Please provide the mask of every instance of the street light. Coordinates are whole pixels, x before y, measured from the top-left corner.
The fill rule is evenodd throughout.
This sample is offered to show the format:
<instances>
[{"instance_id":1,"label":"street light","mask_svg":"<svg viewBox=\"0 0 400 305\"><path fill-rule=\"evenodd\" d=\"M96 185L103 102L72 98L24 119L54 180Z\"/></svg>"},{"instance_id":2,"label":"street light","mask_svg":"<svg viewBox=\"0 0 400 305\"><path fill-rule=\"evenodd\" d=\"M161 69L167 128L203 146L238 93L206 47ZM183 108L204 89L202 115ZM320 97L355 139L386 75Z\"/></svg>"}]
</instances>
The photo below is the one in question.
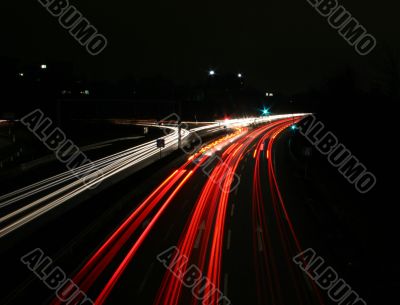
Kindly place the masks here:
<instances>
[{"instance_id":1,"label":"street light","mask_svg":"<svg viewBox=\"0 0 400 305\"><path fill-rule=\"evenodd\" d=\"M209 73L210 76L214 76L215 75L215 71L214 70L210 70Z\"/></svg>"},{"instance_id":2,"label":"street light","mask_svg":"<svg viewBox=\"0 0 400 305\"><path fill-rule=\"evenodd\" d=\"M41 69L44 69L42 70L47 69L47 65L43 64L41 65Z\"/></svg>"},{"instance_id":3,"label":"street light","mask_svg":"<svg viewBox=\"0 0 400 305\"><path fill-rule=\"evenodd\" d=\"M271 109L267 108L264 107L262 111L262 113L265 117L266 116L270 114L270 110Z\"/></svg>"},{"instance_id":4,"label":"street light","mask_svg":"<svg viewBox=\"0 0 400 305\"><path fill-rule=\"evenodd\" d=\"M239 72L237 76L239 77L237 78L242 78L244 76L240 73Z\"/></svg>"}]
</instances>

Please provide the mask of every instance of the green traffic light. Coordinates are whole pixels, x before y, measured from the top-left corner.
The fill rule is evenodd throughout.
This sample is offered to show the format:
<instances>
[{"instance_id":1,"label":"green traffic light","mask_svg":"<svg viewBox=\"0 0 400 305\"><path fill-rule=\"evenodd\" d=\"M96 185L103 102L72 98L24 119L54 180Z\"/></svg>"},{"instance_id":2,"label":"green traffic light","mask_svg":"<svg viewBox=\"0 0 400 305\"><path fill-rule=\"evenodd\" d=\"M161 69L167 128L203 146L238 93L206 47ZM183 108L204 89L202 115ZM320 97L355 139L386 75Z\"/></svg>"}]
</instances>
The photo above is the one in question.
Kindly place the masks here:
<instances>
[{"instance_id":1,"label":"green traffic light","mask_svg":"<svg viewBox=\"0 0 400 305\"><path fill-rule=\"evenodd\" d=\"M269 107L267 110L264 106L264 110L263 108L262 113L264 115L269 115L270 113Z\"/></svg>"}]
</instances>

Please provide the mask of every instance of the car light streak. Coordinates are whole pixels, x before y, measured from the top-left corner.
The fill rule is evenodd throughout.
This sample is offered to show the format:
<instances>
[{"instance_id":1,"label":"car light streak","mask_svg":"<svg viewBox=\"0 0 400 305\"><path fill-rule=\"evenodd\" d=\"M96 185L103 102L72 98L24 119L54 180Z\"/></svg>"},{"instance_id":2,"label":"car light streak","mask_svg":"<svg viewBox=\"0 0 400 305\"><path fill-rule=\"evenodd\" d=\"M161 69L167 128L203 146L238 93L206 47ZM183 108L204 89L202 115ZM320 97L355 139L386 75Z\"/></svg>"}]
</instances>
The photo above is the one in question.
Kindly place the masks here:
<instances>
[{"instance_id":1,"label":"car light streak","mask_svg":"<svg viewBox=\"0 0 400 305\"><path fill-rule=\"evenodd\" d=\"M82 291L88 291L121 250L139 229L144 220L150 218L150 222L145 229L139 236L130 250L98 296L95 304L103 304L114 286L152 229L163 213L168 207L176 195L193 173L197 171L208 158L204 156L183 179L181 179L186 172L188 167L193 164L190 159L178 169L171 174L155 191L154 190L107 240L96 252L73 278L74 283L78 284ZM59 300L55 299L52 304L56 305L60 304ZM197 153L192 157L197 158L201 153ZM168 199L162 199L168 195ZM150 217L151 213L156 215ZM222 141L216 141L220 144ZM212 149L213 145L208 147Z\"/></svg>"},{"instance_id":2,"label":"car light streak","mask_svg":"<svg viewBox=\"0 0 400 305\"><path fill-rule=\"evenodd\" d=\"M232 183L234 174L245 153L253 141L264 132L273 126L281 124L282 122L273 124L270 124L257 129L239 139L236 144L233 144L222 154L224 166L220 163L216 165L196 202L190 217L187 222L183 233L182 233L177 246L181 255L189 258L200 270L204 270L212 285L206 285L206 287L199 287L192 292L199 297L197 299L192 296L192 300L191 304L196 304L200 301L205 305L217 305L218 299L221 296L212 292L220 288L221 268L225 221L229 197L229 192L222 191L230 188ZM154 303L154 305L178 305L184 298L181 281L174 276L173 273L177 274L186 272L186 265L182 266L170 266L173 272L165 275L162 283ZM199 253L194 257L194 245L202 223L205 223L204 233L201 236L199 243ZM216 185L213 181L222 181L222 186Z\"/></svg>"}]
</instances>

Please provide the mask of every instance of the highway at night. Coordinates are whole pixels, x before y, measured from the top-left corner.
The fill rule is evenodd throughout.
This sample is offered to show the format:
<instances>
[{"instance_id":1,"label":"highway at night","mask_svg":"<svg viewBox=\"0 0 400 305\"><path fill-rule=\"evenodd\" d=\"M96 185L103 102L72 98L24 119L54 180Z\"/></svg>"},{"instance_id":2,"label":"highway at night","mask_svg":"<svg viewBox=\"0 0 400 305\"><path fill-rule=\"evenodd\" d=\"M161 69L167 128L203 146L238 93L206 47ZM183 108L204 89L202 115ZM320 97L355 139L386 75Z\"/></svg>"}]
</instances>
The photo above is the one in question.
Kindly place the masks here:
<instances>
[{"instance_id":1,"label":"highway at night","mask_svg":"<svg viewBox=\"0 0 400 305\"><path fill-rule=\"evenodd\" d=\"M375 2L330 0L233 2L229 1L108 1L40 0L36 1L6 1L2 7L4 20L0 57L0 305L397 305L400 286L400 265L397 248L399 231L397 195L398 133L395 107L400 103L400 43L398 32L400 1Z\"/></svg>"},{"instance_id":2,"label":"highway at night","mask_svg":"<svg viewBox=\"0 0 400 305\"><path fill-rule=\"evenodd\" d=\"M196 304L241 304L248 302L255 304L323 304L322 297L315 284L304 276L292 261L293 256L303 251L295 223L301 225L300 235L305 234L310 227L307 223L307 216L292 205L287 205L281 185L287 167L276 155L277 151L287 150L287 144L296 125L305 115L288 115L268 119L263 122L231 122L230 131L223 135L218 135L199 146L192 154L185 154L162 170L152 188L142 191L142 201L129 197L130 212L124 216L120 213L103 222L103 217L90 219L76 211L54 216L49 220L35 226L23 227L4 239L12 245L14 238L25 240L23 230L34 228L27 244L16 248L28 252L29 245L36 239L36 245L44 242L53 229L71 243L72 249L84 246L86 250L78 250L79 255L73 258L68 257L68 253L54 245L50 246L63 262L67 258L70 270L68 274L73 284L60 286L56 297L50 298L47 290L37 294L38 301L58 305L72 300L77 304L118 304L135 303L161 305ZM9 294L7 301L11 304L19 304L37 284L33 278L25 274L28 278L25 287L26 293ZM63 174L44 181L39 185L46 188L50 185L64 187L81 181L72 182ZM37 184L5 197L13 196L2 207L18 202L20 194L36 195ZM71 217L76 220L70 232L60 234L66 227L53 227L61 216L60 226L71 221ZM93 162L97 164L113 164L107 160L123 160L128 153ZM80 204L93 209L99 192ZM46 274L46 265L36 262L39 269ZM85 240L94 233L93 241ZM79 287L79 293L75 293L73 287ZM105 211L107 218L114 213ZM19 209L24 209L24 205L20 203ZM11 247L10 254L16 251Z\"/></svg>"}]
</instances>

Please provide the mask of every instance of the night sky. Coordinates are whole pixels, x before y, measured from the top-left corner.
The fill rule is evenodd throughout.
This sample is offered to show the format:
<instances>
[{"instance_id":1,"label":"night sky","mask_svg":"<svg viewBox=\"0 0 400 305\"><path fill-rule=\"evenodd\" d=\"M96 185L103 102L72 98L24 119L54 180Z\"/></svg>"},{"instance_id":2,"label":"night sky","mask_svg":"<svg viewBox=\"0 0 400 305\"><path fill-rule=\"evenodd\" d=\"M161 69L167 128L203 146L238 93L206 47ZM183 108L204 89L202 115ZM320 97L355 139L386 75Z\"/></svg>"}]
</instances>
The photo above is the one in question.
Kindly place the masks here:
<instances>
[{"instance_id":1,"label":"night sky","mask_svg":"<svg viewBox=\"0 0 400 305\"><path fill-rule=\"evenodd\" d=\"M378 41L378 47L368 56L360 56L328 25L327 20L318 14L306 0L254 1L143 1L112 0L69 1L74 5L108 38L109 44L103 53L95 57L90 56L58 23L57 19L52 16L36 0L24 1L2 1L2 44L0 55L12 57L29 62L44 62L54 60L70 61L81 71L91 78L112 80L132 76L140 77L162 75L178 80L190 81L202 78L210 67L220 71L242 72L250 83L258 87L289 93L299 91L338 71L343 67L350 64L368 81L380 72L385 52L399 49L399 1L340 1Z\"/></svg>"}]
</instances>

